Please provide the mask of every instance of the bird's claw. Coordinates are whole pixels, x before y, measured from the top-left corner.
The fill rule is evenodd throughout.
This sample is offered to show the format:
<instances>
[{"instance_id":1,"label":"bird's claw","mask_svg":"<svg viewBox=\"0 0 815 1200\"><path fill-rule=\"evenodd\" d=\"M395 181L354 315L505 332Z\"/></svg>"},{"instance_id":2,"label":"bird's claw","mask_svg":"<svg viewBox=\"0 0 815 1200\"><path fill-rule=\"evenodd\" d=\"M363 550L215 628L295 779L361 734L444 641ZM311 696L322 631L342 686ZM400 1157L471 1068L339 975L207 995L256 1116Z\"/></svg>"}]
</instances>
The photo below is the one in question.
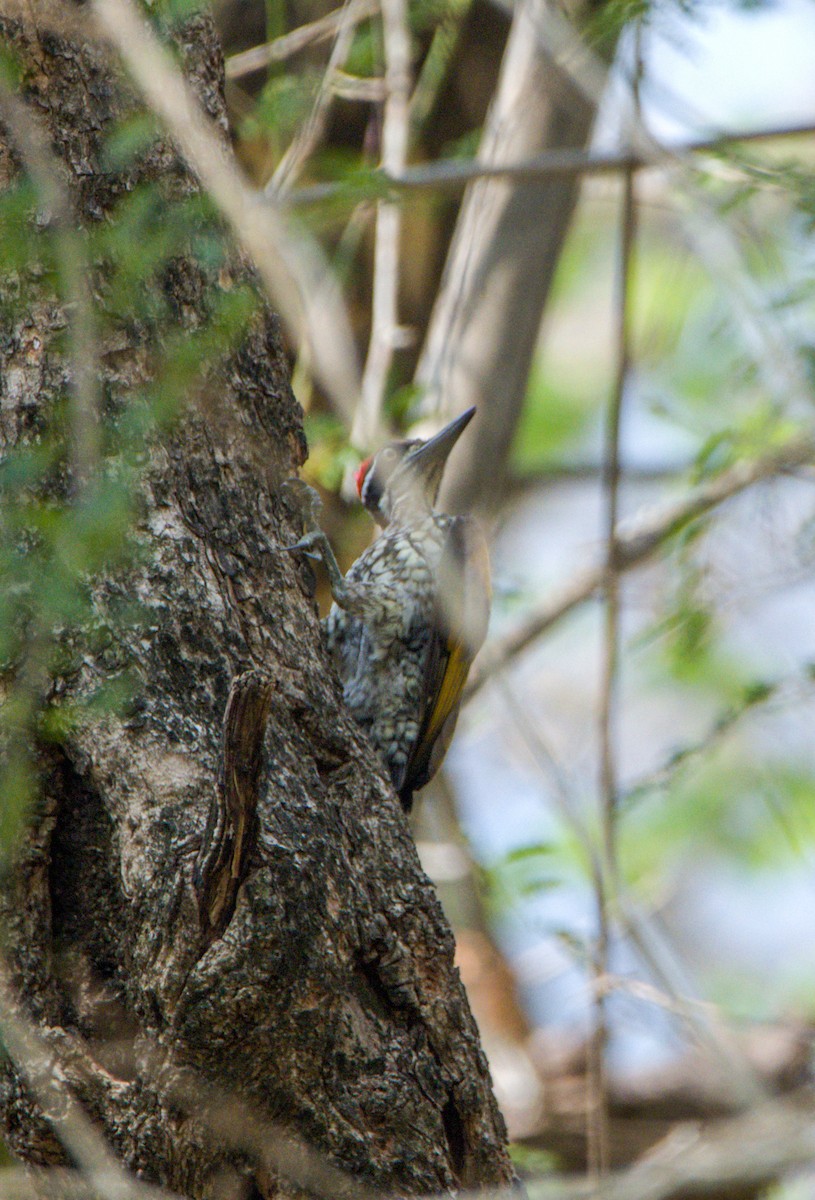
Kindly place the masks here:
<instances>
[{"instance_id":1,"label":"bird's claw","mask_svg":"<svg viewBox=\"0 0 815 1200\"><path fill-rule=\"evenodd\" d=\"M319 514L323 506L321 498L316 489L301 479L293 478L283 484L284 489L289 493L301 515L306 532L296 543L281 548L291 553L300 554L317 561L322 558L322 543L324 536L319 526Z\"/></svg>"},{"instance_id":2,"label":"bird's claw","mask_svg":"<svg viewBox=\"0 0 815 1200\"><path fill-rule=\"evenodd\" d=\"M321 545L322 538L321 531L317 530L306 534L294 544L284 546L283 549L291 553L295 553L302 554L318 562L322 558Z\"/></svg>"}]
</instances>

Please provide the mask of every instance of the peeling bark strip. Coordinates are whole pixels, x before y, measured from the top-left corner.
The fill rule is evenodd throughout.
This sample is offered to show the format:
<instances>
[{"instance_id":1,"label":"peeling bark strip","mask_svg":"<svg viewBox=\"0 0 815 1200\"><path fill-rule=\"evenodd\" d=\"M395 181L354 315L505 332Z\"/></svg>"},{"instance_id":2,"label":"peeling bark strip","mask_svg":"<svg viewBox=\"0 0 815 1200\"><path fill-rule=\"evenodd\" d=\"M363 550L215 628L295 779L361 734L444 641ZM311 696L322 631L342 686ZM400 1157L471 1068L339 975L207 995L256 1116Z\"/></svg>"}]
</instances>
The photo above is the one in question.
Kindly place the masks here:
<instances>
[{"instance_id":1,"label":"peeling bark strip","mask_svg":"<svg viewBox=\"0 0 815 1200\"><path fill-rule=\"evenodd\" d=\"M224 718L223 757L216 795L204 833L193 876L202 935L206 946L222 934L233 914L239 888L246 878L257 837L258 789L261 777L263 744L275 683L258 672L249 672L233 680Z\"/></svg>"},{"instance_id":2,"label":"peeling bark strip","mask_svg":"<svg viewBox=\"0 0 815 1200\"><path fill-rule=\"evenodd\" d=\"M303 1182L278 1134L373 1189L404 1194L506 1184L512 1172L476 1029L453 961L453 941L400 810L370 749L345 711L324 650L317 617L284 547L297 537L297 516L282 484L305 458L301 413L291 393L275 320L261 312L238 351L210 370L199 399L170 437L147 446L137 529L142 552L124 573L95 585L94 604L100 620L134 595L144 613L137 629L110 619L110 643L87 642L69 675L56 682L62 701L81 701L120 663L138 672L138 696L129 713L78 724L61 744L41 753L42 793L1 899L8 968L25 1017L34 1023L63 1080L126 1166L186 1197L291 1195ZM33 3L27 23L0 19L0 32L26 68L25 102L50 133L80 220L89 227L115 213L116 203L143 179L158 179L176 196L194 187L167 143L158 142L125 172L103 168L102 140L130 101L101 49L47 29L48 6ZM38 440L70 373L59 339L66 317L33 274L26 313L0 306L0 447L5 455ZM146 380L161 339L203 328L219 285L187 254L169 262L162 283L176 325L125 322L102 335L100 388L108 414L121 413ZM29 1163L65 1164L68 1156L26 1082L25 1063L0 1066L0 1118L9 1145ZM196 17L177 38L189 79L213 120L223 122L221 57L208 18ZM0 135L0 175L10 180L16 160ZM320 1191L320 1172L310 1167L309 1190Z\"/></svg>"}]
</instances>

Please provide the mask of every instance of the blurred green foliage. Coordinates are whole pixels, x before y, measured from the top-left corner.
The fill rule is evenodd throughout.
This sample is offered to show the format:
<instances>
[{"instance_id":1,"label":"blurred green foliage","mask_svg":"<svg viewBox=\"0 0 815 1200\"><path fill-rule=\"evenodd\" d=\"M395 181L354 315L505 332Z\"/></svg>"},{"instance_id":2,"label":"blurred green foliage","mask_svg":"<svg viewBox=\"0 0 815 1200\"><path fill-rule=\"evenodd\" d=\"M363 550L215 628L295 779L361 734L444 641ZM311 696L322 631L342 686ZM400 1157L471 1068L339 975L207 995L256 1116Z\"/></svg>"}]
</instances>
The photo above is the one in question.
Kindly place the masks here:
<instances>
[{"instance_id":1,"label":"blurred green foliage","mask_svg":"<svg viewBox=\"0 0 815 1200\"><path fill-rule=\"evenodd\" d=\"M510 851L484 872L484 882L488 890L490 902L497 913L506 910L521 899L558 886L562 881L562 872L559 868L556 845L549 843L528 843L520 846Z\"/></svg>"},{"instance_id":2,"label":"blurred green foliage","mask_svg":"<svg viewBox=\"0 0 815 1200\"><path fill-rule=\"evenodd\" d=\"M246 139L254 139L268 134L276 152L294 137L311 110L323 75L316 70L304 72L300 75L274 74L264 86L256 104L241 123L240 136Z\"/></svg>"},{"instance_id":3,"label":"blurred green foliage","mask_svg":"<svg viewBox=\"0 0 815 1200\"><path fill-rule=\"evenodd\" d=\"M628 583L617 722L627 729L626 752L618 749L622 777L615 821L622 878L647 913L657 912L703 864L759 890L804 870L815 851L815 760L801 743L780 735L804 703L811 712L813 685L792 646L769 668L766 646L733 637L733 608L748 601L722 590L720 554L732 556L731 572L745 587L756 546L774 525L771 493L755 540L748 521L738 537L725 509L693 520L665 541L660 566ZM641 455L636 466L653 469L653 483L623 486L623 497L641 496L646 507L749 461L810 427L812 417L815 301L810 145L796 143L734 149L695 163L696 198L672 195L672 176L653 183L639 207L631 303L631 370L622 421L634 420L654 449L652 465ZM513 452L513 472L530 480L579 464L585 471L584 492L600 485L603 426L614 376L619 192L614 184L598 182L588 187L561 259ZM586 963L585 908L576 902L570 927L556 901L549 910L535 900L553 887L593 889L591 862L547 798L545 832L530 829L528 842L490 864L487 879L497 912L556 937L578 962ZM809 1015L815 974L803 946L801 957L774 972L772 986L764 986L760 969L729 966L703 980L706 995L739 1018L770 1019L789 1006ZM811 581L811 509L803 489L795 501L799 523L773 565L771 542L759 567L767 594L782 594L787 571L793 582ZM639 758L647 760L650 719L661 709L663 725L676 728L674 746L639 780L625 771L638 718L647 712ZM571 805L586 823L587 837L599 847L597 777L586 779L581 762L570 771ZM733 262L707 257L694 239L695 220L723 234ZM559 784L541 773L541 790L548 798ZM586 737L594 737L593 715L586 712ZM558 722L557 710L546 713L545 724ZM558 912L557 927L540 916ZM546 517L541 519L539 537L547 537ZM722 527L731 531L722 547Z\"/></svg>"},{"instance_id":4,"label":"blurred green foliage","mask_svg":"<svg viewBox=\"0 0 815 1200\"><path fill-rule=\"evenodd\" d=\"M72 356L77 352L70 315L73 302L59 269L58 230L41 215L39 195L23 172L0 196L0 333L10 351L24 337L29 314L67 305L68 318L59 322L46 351L65 365L56 383L53 366L43 395L20 401L18 442L7 447L0 462L0 740L3 755L0 767L0 865L7 861L26 811L37 792L37 746L65 738L77 723L126 709L138 684L136 673L124 650L124 634L144 619L136 595L108 581L128 579L147 550L141 528L141 477L156 435L171 428L213 368L241 339L258 301L252 286L226 282L233 253L209 200L160 180L125 191L105 220L85 228L81 242L89 293L92 297L97 348L109 372L100 374L99 456L86 480L72 477L71 459L78 400L70 384ZM137 115L109 132L103 157L109 170L130 169L157 137L154 121ZM138 345L143 356L142 384L121 387L114 364L121 349ZM169 282L181 258L200 284L194 303L181 313ZM90 659L104 666L95 679L67 700L64 683L78 676Z\"/></svg>"},{"instance_id":5,"label":"blurred green foliage","mask_svg":"<svg viewBox=\"0 0 815 1200\"><path fill-rule=\"evenodd\" d=\"M532 1178L545 1176L558 1169L559 1163L558 1156L551 1152L521 1143L511 1143L509 1148L512 1162L523 1178Z\"/></svg>"},{"instance_id":6,"label":"blurred green foliage","mask_svg":"<svg viewBox=\"0 0 815 1200\"><path fill-rule=\"evenodd\" d=\"M304 426L310 449L310 453L305 473L309 478L329 491L338 492L348 470L357 467L360 456L348 445L347 430L336 417L328 413L316 413L306 415Z\"/></svg>"}]
</instances>

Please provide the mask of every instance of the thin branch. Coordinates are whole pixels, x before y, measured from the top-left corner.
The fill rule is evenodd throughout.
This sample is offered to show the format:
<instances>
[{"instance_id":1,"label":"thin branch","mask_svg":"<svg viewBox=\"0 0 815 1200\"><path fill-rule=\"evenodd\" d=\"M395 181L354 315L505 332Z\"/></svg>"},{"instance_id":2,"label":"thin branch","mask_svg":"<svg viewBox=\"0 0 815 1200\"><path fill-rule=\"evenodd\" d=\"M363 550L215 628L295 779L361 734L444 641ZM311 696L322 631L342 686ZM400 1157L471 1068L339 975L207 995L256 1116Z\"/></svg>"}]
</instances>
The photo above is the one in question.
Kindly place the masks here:
<instances>
[{"instance_id":1,"label":"thin branch","mask_svg":"<svg viewBox=\"0 0 815 1200\"><path fill-rule=\"evenodd\" d=\"M427 120L439 95L441 87L449 75L450 66L457 47L464 16L469 7L470 1L449 3L434 30L430 46L418 70L418 76L410 101L410 121L412 130L420 130Z\"/></svg>"},{"instance_id":2,"label":"thin branch","mask_svg":"<svg viewBox=\"0 0 815 1200\"><path fill-rule=\"evenodd\" d=\"M796 402L802 413L810 410L812 394L798 347L793 344L774 306L766 302L763 293L753 285L748 265L730 226L705 191L697 186L696 168L688 151L680 147L672 148L659 141L645 124L635 96L628 123L627 140L646 158L655 161L666 155L672 172L677 203L675 209L694 252L727 299L740 328L747 349L772 398L788 410L791 401ZM541 42L552 46L562 67L592 95L597 97L602 63L565 17L547 9L547 20L538 22L536 33ZM495 0L504 5L511 0Z\"/></svg>"},{"instance_id":3,"label":"thin branch","mask_svg":"<svg viewBox=\"0 0 815 1200\"><path fill-rule=\"evenodd\" d=\"M677 155L717 154L741 143L783 139L815 133L815 125L808 123L799 125L786 125L764 130L748 130L696 140L670 149L658 149L646 155L636 151L611 152L600 154L579 149L551 150L513 162L489 164L476 161L445 160L410 167L394 175L381 169L373 177L379 186L386 185L396 194L427 190L460 190L478 179L512 179L521 181L563 177L614 174L626 171L654 170L675 163ZM286 199L287 205L298 206L319 203L351 195L345 183L319 184L293 191ZM353 202L359 201L358 188L353 194Z\"/></svg>"},{"instance_id":4,"label":"thin branch","mask_svg":"<svg viewBox=\"0 0 815 1200\"><path fill-rule=\"evenodd\" d=\"M668 539L694 520L750 487L801 466L811 465L815 457L815 437L808 435L797 437L753 460L738 462L715 477L691 489L683 497L654 507L635 519L621 524L615 537L614 552L618 572L628 570L647 561L655 555ZM523 651L570 612L597 595L603 584L605 569L603 565L595 565L576 573L510 632L490 642L480 654L466 691L466 698L471 698L497 670Z\"/></svg>"},{"instance_id":5,"label":"thin branch","mask_svg":"<svg viewBox=\"0 0 815 1200\"><path fill-rule=\"evenodd\" d=\"M742 249L729 225L722 220L712 201L697 188L692 190L686 178L683 182L686 202L696 210L685 213L683 223L686 236L699 261L727 298L746 351L755 366L758 377L772 400L779 406L798 415L812 411L812 392L800 348L793 343L783 322L779 320L777 308L765 299L765 293L752 277Z\"/></svg>"},{"instance_id":6,"label":"thin branch","mask_svg":"<svg viewBox=\"0 0 815 1200\"><path fill-rule=\"evenodd\" d=\"M723 741L744 718L760 706L767 705L794 682L799 683L807 679L811 685L815 664L805 663L802 671L793 676L759 684L747 690L741 703L723 711L701 737L676 749L657 767L626 787L620 798L620 805L626 809L634 805L644 796L663 791L670 787L678 774L696 761L705 757Z\"/></svg>"},{"instance_id":7,"label":"thin branch","mask_svg":"<svg viewBox=\"0 0 815 1200\"><path fill-rule=\"evenodd\" d=\"M340 29L349 19L347 5L314 21L299 27L267 44L256 46L226 58L226 77L230 80L238 79L276 63L282 62L311 46L334 38ZM379 10L379 0L358 0L352 19L355 25L376 15Z\"/></svg>"},{"instance_id":8,"label":"thin branch","mask_svg":"<svg viewBox=\"0 0 815 1200\"><path fill-rule=\"evenodd\" d=\"M717 1122L712 1129L700 1130L698 1122L681 1123L642 1161L601 1181L590 1183L555 1177L531 1182L527 1185L531 1200L669 1200L674 1196L710 1195L759 1189L788 1174L815 1166L815 1129L810 1105L791 1102L777 1102L762 1106L734 1120Z\"/></svg>"},{"instance_id":9,"label":"thin branch","mask_svg":"<svg viewBox=\"0 0 815 1200\"><path fill-rule=\"evenodd\" d=\"M334 73L331 85L333 94L337 97L355 102L374 103L381 103L387 98L387 81L378 77L360 77L351 75L337 68Z\"/></svg>"},{"instance_id":10,"label":"thin branch","mask_svg":"<svg viewBox=\"0 0 815 1200\"><path fill-rule=\"evenodd\" d=\"M605 618L599 718L600 742L600 780L604 859L607 870L612 877L616 875L616 841L617 771L615 758L614 717L617 698L619 666L619 626L620 608L616 542L619 513L619 492L621 476L620 443L624 398L631 364L630 325L631 266L636 222L633 172L625 172L624 181L617 314L617 358L616 375L607 421L603 490L605 495Z\"/></svg>"},{"instance_id":11,"label":"thin branch","mask_svg":"<svg viewBox=\"0 0 815 1200\"><path fill-rule=\"evenodd\" d=\"M280 161L264 190L267 195L277 199L287 192L306 160L313 152L323 137L334 92L333 86L335 74L345 63L351 48L355 28L359 21L357 14L361 0L347 0L343 10L344 18L339 21L335 41L310 113Z\"/></svg>"},{"instance_id":12,"label":"thin branch","mask_svg":"<svg viewBox=\"0 0 815 1200\"><path fill-rule=\"evenodd\" d=\"M478 181L466 190L413 379L421 391L420 410L424 415L460 412L474 405L479 411L473 434L461 448L445 475L441 502L457 512L488 506L495 498L527 390L529 369L540 334L540 319L550 294L557 264L578 196L575 179L553 187L547 180L524 186L504 180ZM551 70L549 56L538 47L534 34L536 14L543 0L525 0L517 6L501 61L499 77L479 141L478 159L486 163L512 162L553 145L586 145L595 114L593 106Z\"/></svg>"},{"instance_id":13,"label":"thin branch","mask_svg":"<svg viewBox=\"0 0 815 1200\"><path fill-rule=\"evenodd\" d=\"M753 286L746 259L731 229L711 199L697 184L695 168L687 151L666 146L645 126L636 94L625 133L627 141L645 157L654 161L666 154L675 179L676 198L686 204L686 212L679 203L676 210L697 257L724 293L740 326L746 347L772 398L787 408L794 400L803 413L811 408L811 391L798 348L791 341L773 305L766 303L762 291ZM603 63L569 21L555 6L541 0L535 7L535 35L553 59L590 98L599 104L604 80ZM504 8L514 0L493 0ZM634 72L637 87L639 69Z\"/></svg>"},{"instance_id":14,"label":"thin branch","mask_svg":"<svg viewBox=\"0 0 815 1200\"><path fill-rule=\"evenodd\" d=\"M97 471L100 451L98 370L94 314L90 298L90 269L81 234L77 228L69 192L63 181L61 164L53 153L44 129L26 104L0 80L0 115L36 188L45 217L53 227L55 251L63 289L69 329L71 369L69 450L72 467L72 484L76 500ZM26 648L17 669L12 692L4 706L3 725L6 740L0 783L5 785L6 821L14 814L18 821L33 796L36 771L32 732L49 688L49 662L54 642L54 633L41 609L35 613L27 631ZM0 858L11 852L12 837Z\"/></svg>"},{"instance_id":15,"label":"thin branch","mask_svg":"<svg viewBox=\"0 0 815 1200\"><path fill-rule=\"evenodd\" d=\"M560 73L570 81L576 91L594 108L598 107L603 97L607 81L607 65L580 34L560 6L549 0L533 0L528 9L532 27L532 35L539 49L546 56L551 74ZM518 0L491 0L494 6L514 18L518 10Z\"/></svg>"},{"instance_id":16,"label":"thin branch","mask_svg":"<svg viewBox=\"0 0 815 1200\"><path fill-rule=\"evenodd\" d=\"M609 976L611 938L610 907L617 890L616 828L618 788L614 729L618 694L620 601L616 548L621 470L620 463L620 438L624 399L631 361L630 330L631 263L635 231L634 173L628 170L624 176L617 313L617 359L616 378L608 413L604 462L605 530L604 596L605 602L603 643L598 721L600 758L600 807L603 866L596 891L598 934L594 966L596 984ZM596 986L593 999L594 1025L589 1045L588 1132L589 1172L595 1177L606 1175L609 1165L609 1137L605 1051L607 1039L607 1016L606 989Z\"/></svg>"},{"instance_id":17,"label":"thin branch","mask_svg":"<svg viewBox=\"0 0 815 1200\"><path fill-rule=\"evenodd\" d=\"M207 117L151 28L128 0L93 0L93 11L102 30L112 40L151 109L161 118L184 158L233 231L237 241L254 264L269 295L297 339L308 338L315 372L342 416L349 420L358 392L358 376L351 329L338 289L317 247L285 223L275 206L260 203L257 194L247 187L219 131Z\"/></svg>"},{"instance_id":18,"label":"thin branch","mask_svg":"<svg viewBox=\"0 0 815 1200\"><path fill-rule=\"evenodd\" d=\"M170 1193L156 1189L135 1179L123 1168L74 1096L67 1082L65 1069L28 1021L22 1015L11 991L7 965L0 959L0 1035L5 1050L32 1093L59 1141L77 1165L82 1175L94 1192L108 1200L169 1200Z\"/></svg>"},{"instance_id":19,"label":"thin branch","mask_svg":"<svg viewBox=\"0 0 815 1200\"><path fill-rule=\"evenodd\" d=\"M261 1178L285 1180L302 1194L333 1200L382 1200L381 1194L362 1180L334 1164L326 1154L312 1146L283 1123L256 1115L243 1099L213 1085L196 1072L174 1063L168 1093L174 1103L186 1111L192 1119L203 1123L217 1143L247 1156L259 1164ZM263 1195L272 1194L272 1190L263 1188ZM273 1194L281 1193L277 1184Z\"/></svg>"},{"instance_id":20,"label":"thin branch","mask_svg":"<svg viewBox=\"0 0 815 1200\"><path fill-rule=\"evenodd\" d=\"M377 208L373 279L372 322L368 354L363 374L361 394L351 433L351 442L358 447L370 447L382 439L382 415L388 377L399 328L398 305L400 247L402 223L401 207L397 204L381 201ZM387 172L397 174L404 169L408 152L411 51L406 0L382 0L386 94L382 131L382 166Z\"/></svg>"},{"instance_id":21,"label":"thin branch","mask_svg":"<svg viewBox=\"0 0 815 1200\"><path fill-rule=\"evenodd\" d=\"M179 1200L177 1194L133 1180L133 1191L124 1195L87 1179L78 1170L58 1167L42 1168L26 1165L0 1168L0 1196L5 1200L115 1200L137 1200Z\"/></svg>"},{"instance_id":22,"label":"thin branch","mask_svg":"<svg viewBox=\"0 0 815 1200\"><path fill-rule=\"evenodd\" d=\"M537 489L552 485L575 482L596 482L603 478L603 462L587 460L578 460L571 462L546 462L528 469L507 472L501 501L511 501L518 497L525 497ZM626 478L630 481L645 483L669 483L675 485L686 479L693 468L693 463L688 461L681 464L631 464L626 466Z\"/></svg>"},{"instance_id":23,"label":"thin branch","mask_svg":"<svg viewBox=\"0 0 815 1200\"><path fill-rule=\"evenodd\" d=\"M0 1040L61 1144L79 1168L79 1175L61 1171L54 1176L53 1196L60 1197L59 1184L66 1184L65 1197L97 1197L101 1200L178 1200L177 1194L145 1184L131 1175L119 1162L76 1098L69 1083L72 1072L89 1072L92 1062L85 1056L78 1067L69 1058L62 1062L23 1014L10 986L7 966L0 957ZM257 1117L243 1100L217 1088L192 1071L175 1063L167 1073L168 1061L162 1048L142 1045L142 1065L156 1077L163 1076L162 1087L175 1104L187 1110L190 1117L203 1123L219 1143L255 1158L269 1176L281 1176L312 1196L332 1197L336 1200L377 1200L377 1192L329 1162L326 1156L277 1122ZM129 1087L108 1075L94 1063L93 1071L112 1091ZM87 1055L84 1044L73 1038L73 1045ZM47 1184L50 1173L43 1173L43 1182ZM0 1190L4 1178L0 1171Z\"/></svg>"},{"instance_id":24,"label":"thin branch","mask_svg":"<svg viewBox=\"0 0 815 1200\"><path fill-rule=\"evenodd\" d=\"M563 769L542 735L537 723L530 719L529 706L519 701L510 676L505 671L498 671L495 682L501 693L503 703L512 718L513 727L520 735L536 767L547 784L561 817L587 855L590 871L594 876L600 872L600 863L589 828L578 811L574 790Z\"/></svg>"},{"instance_id":25,"label":"thin branch","mask_svg":"<svg viewBox=\"0 0 815 1200\"><path fill-rule=\"evenodd\" d=\"M734 1104L747 1108L752 1104L766 1101L767 1095L760 1078L714 1007L693 997L693 990L679 957L658 933L653 921L627 889L619 888L614 895L615 912L623 933L629 937L665 998L662 1004L683 1021L689 1033L718 1066L721 1088L730 1095ZM536 766L547 783L547 796L552 798L563 819L587 856L592 887L598 892L603 886L603 866L591 831L578 813L572 788L528 712L528 706L519 703L509 678L502 671L495 680L513 720L513 725L524 741ZM607 995L614 981L609 974L600 975L595 971L594 979L595 997Z\"/></svg>"},{"instance_id":26,"label":"thin branch","mask_svg":"<svg viewBox=\"0 0 815 1200\"><path fill-rule=\"evenodd\" d=\"M653 978L672 999L673 1010L683 1021L689 1033L719 1066L722 1087L731 1093L734 1105L748 1106L767 1099L760 1079L738 1043L721 1020L713 1006L701 1002L692 995L693 989L681 960L674 950L658 932L653 921L627 888L619 887L613 896L615 912L623 933L629 937ZM603 865L592 830L579 813L574 789L543 738L537 724L530 719L528 705L519 703L508 673L500 671L495 681L507 710L512 714L513 726L520 735L547 786L547 798L552 799L563 820L586 855L591 885L598 895L603 887ZM600 976L595 972L595 996L607 992L609 975Z\"/></svg>"},{"instance_id":27,"label":"thin branch","mask_svg":"<svg viewBox=\"0 0 815 1200\"><path fill-rule=\"evenodd\" d=\"M767 1100L768 1092L764 1082L714 1007L701 1004L693 994L694 988L681 959L659 928L656 921L628 891L617 897L617 914L622 932L628 936L654 979L663 989L675 998L686 1025L698 1042L717 1062L733 1104L746 1110Z\"/></svg>"}]
</instances>

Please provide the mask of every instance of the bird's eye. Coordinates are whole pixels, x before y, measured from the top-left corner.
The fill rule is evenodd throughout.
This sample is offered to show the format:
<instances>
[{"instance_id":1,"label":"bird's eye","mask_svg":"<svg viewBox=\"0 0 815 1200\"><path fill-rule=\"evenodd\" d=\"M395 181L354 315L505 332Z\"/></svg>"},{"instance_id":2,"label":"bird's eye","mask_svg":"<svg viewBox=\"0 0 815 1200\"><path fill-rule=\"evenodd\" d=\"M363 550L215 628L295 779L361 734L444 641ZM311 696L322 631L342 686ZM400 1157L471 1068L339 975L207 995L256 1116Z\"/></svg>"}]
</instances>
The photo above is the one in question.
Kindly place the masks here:
<instances>
[{"instance_id":1,"label":"bird's eye","mask_svg":"<svg viewBox=\"0 0 815 1200\"><path fill-rule=\"evenodd\" d=\"M382 460L386 463L393 463L398 457L397 451L392 448L386 448L382 453Z\"/></svg>"}]
</instances>

